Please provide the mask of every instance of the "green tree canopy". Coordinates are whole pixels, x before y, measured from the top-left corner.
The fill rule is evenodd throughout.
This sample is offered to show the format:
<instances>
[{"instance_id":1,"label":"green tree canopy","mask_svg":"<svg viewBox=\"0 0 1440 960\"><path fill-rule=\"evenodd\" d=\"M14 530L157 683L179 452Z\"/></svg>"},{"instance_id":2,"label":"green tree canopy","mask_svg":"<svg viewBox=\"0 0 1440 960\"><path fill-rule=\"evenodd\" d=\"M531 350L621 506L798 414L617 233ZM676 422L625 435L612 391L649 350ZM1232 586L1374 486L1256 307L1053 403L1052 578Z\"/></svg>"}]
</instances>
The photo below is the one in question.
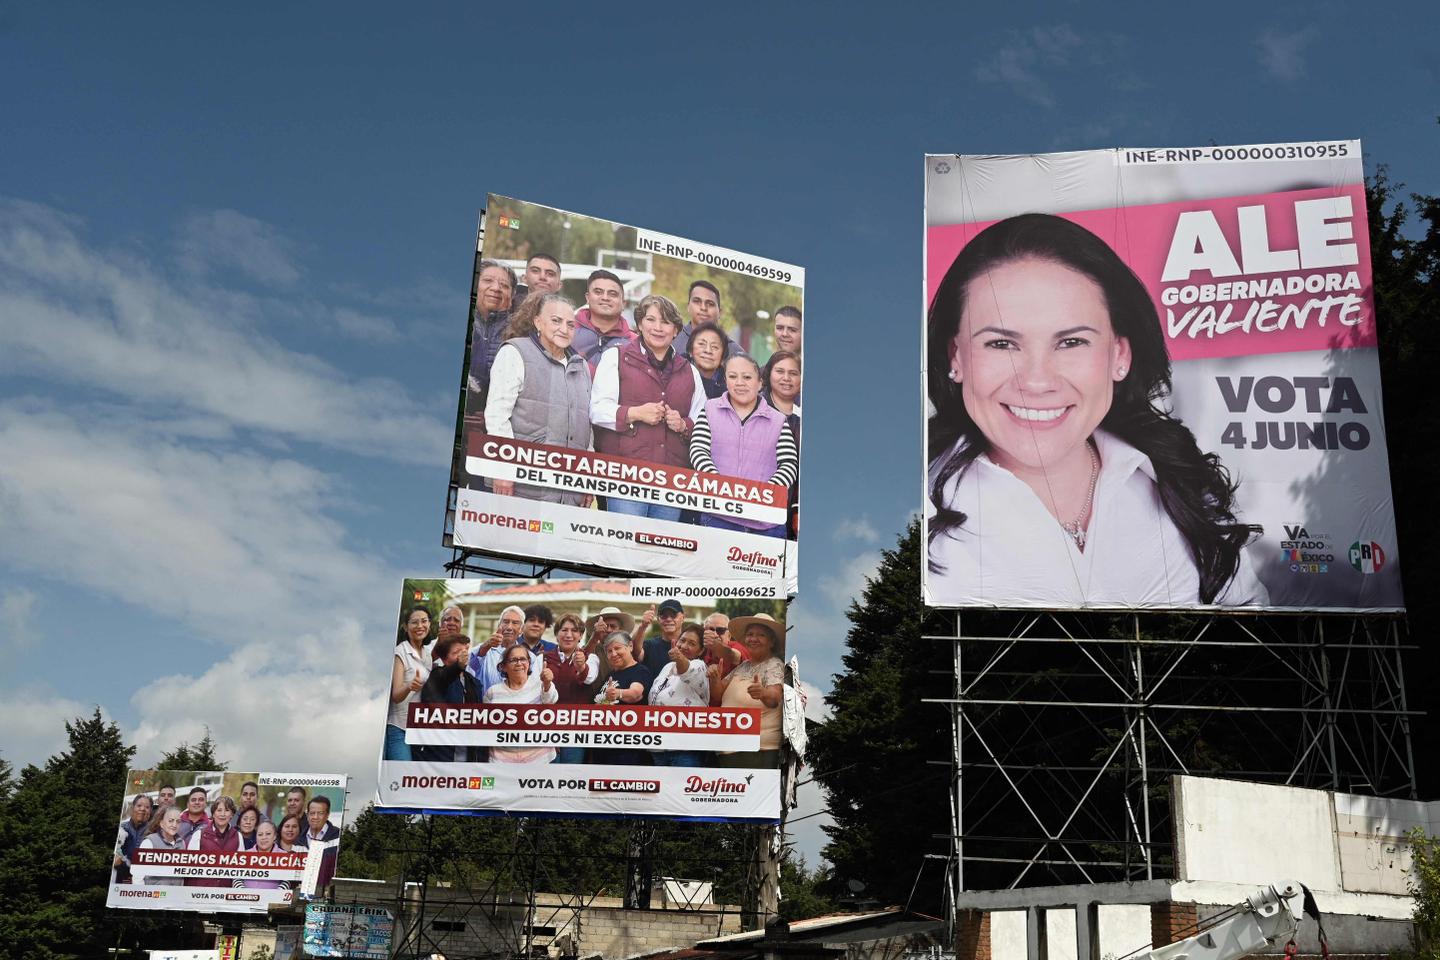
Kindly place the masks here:
<instances>
[{"instance_id":1,"label":"green tree canopy","mask_svg":"<svg viewBox=\"0 0 1440 960\"><path fill-rule=\"evenodd\" d=\"M161 759L153 769L160 770L204 771L222 771L227 769L227 764L216 756L216 745L207 725L203 738L194 745L182 741L175 749L162 753Z\"/></svg>"},{"instance_id":2,"label":"green tree canopy","mask_svg":"<svg viewBox=\"0 0 1440 960\"><path fill-rule=\"evenodd\" d=\"M935 835L947 832L949 803L948 766L935 765L951 756L950 728L943 707L923 704L923 698L949 696L951 664L948 646L922 639L926 614L920 598L920 533L918 521L912 521L893 549L884 551L876 575L869 581L860 600L851 604L844 667L828 697L831 719L810 733L808 760L828 795L833 824L824 828L831 840L823 850L841 887L829 891L840 897L849 892L842 885L854 880L864 884L864 897L932 912L940 910L941 872L932 866L924 884L915 884L929 854L948 855L949 841Z\"/></svg>"}]
</instances>

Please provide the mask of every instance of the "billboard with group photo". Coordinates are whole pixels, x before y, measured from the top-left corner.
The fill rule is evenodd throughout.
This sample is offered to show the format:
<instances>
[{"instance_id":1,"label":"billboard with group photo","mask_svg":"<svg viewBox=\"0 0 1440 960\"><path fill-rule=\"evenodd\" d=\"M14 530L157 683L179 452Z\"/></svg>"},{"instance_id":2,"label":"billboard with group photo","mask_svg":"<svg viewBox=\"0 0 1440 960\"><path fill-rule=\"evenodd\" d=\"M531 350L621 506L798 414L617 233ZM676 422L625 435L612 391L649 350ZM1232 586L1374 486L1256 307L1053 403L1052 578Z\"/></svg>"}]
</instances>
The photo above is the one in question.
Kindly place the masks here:
<instances>
[{"instance_id":1,"label":"billboard with group photo","mask_svg":"<svg viewBox=\"0 0 1440 960\"><path fill-rule=\"evenodd\" d=\"M127 772L107 899L108 907L127 909L191 910L206 912L266 913L271 906L288 904L326 889L335 873L348 777L342 774L213 771L133 770Z\"/></svg>"},{"instance_id":2,"label":"billboard with group photo","mask_svg":"<svg viewBox=\"0 0 1440 960\"><path fill-rule=\"evenodd\" d=\"M775 823L781 817L782 745L803 746L803 705L795 685L795 661L786 662L785 593L781 581L617 579L485 580L405 580L391 658L377 807L383 812L431 811L524 816L615 816Z\"/></svg>"},{"instance_id":3,"label":"billboard with group photo","mask_svg":"<svg viewBox=\"0 0 1440 960\"><path fill-rule=\"evenodd\" d=\"M804 270L791 264L501 196L489 195L476 257L446 544L506 557L560 561L575 569L719 579L780 578L795 592L797 555Z\"/></svg>"},{"instance_id":4,"label":"billboard with group photo","mask_svg":"<svg viewBox=\"0 0 1440 960\"><path fill-rule=\"evenodd\" d=\"M925 599L930 605L1055 609L1212 609L1393 612L1403 609L1381 390L1363 169L1358 140L1228 147L1134 148L1023 156L926 156L924 379L926 392Z\"/></svg>"}]
</instances>

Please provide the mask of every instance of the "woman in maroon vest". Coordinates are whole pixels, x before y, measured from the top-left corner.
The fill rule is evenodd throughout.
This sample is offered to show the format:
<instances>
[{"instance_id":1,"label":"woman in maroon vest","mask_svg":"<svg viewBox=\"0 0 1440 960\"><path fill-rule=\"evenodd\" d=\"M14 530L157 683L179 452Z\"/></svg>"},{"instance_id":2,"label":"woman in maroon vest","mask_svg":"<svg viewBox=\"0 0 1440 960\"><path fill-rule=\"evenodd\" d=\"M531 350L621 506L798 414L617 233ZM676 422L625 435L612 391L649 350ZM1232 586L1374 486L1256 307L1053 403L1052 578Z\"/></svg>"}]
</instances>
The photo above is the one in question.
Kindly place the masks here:
<instances>
[{"instance_id":1,"label":"woman in maroon vest","mask_svg":"<svg viewBox=\"0 0 1440 960\"><path fill-rule=\"evenodd\" d=\"M596 368L590 404L590 419L595 428L595 447L602 453L634 460L680 467L689 467L688 437L707 397L696 369L671 346L684 325L674 304L663 296L653 295L643 298L634 310L641 336L622 345L605 350ZM627 500L612 496L606 499L608 511L673 521L680 518L680 508L659 502Z\"/></svg>"},{"instance_id":2,"label":"woman in maroon vest","mask_svg":"<svg viewBox=\"0 0 1440 960\"><path fill-rule=\"evenodd\" d=\"M237 808L235 801L228 796L220 796L212 806L210 823L191 833L187 849L205 852L238 852L241 848L240 833L234 824ZM229 887L233 883L228 879L215 879L200 878L186 880L186 886Z\"/></svg>"}]
</instances>

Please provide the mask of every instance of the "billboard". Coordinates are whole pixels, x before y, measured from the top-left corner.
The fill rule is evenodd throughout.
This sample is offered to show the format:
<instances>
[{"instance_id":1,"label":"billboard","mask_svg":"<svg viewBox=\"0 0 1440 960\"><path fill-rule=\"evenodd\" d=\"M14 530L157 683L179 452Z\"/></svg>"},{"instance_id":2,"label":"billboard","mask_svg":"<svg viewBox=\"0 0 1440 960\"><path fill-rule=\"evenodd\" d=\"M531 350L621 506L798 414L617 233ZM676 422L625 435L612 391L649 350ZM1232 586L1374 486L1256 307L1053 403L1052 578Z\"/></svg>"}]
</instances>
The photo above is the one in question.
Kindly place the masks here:
<instances>
[{"instance_id":1,"label":"billboard","mask_svg":"<svg viewBox=\"0 0 1440 960\"><path fill-rule=\"evenodd\" d=\"M288 904L326 888L335 872L348 776L340 774L156 770L128 770L107 897L108 907L127 909L195 910L203 912L266 913L272 905Z\"/></svg>"},{"instance_id":2,"label":"billboard","mask_svg":"<svg viewBox=\"0 0 1440 960\"><path fill-rule=\"evenodd\" d=\"M371 960L386 960L390 955L390 948L394 933L394 915L387 909L357 905L345 905L313 903L306 906L303 933L303 948L306 955L314 957L367 958Z\"/></svg>"},{"instance_id":3,"label":"billboard","mask_svg":"<svg viewBox=\"0 0 1440 960\"><path fill-rule=\"evenodd\" d=\"M475 266L445 544L505 557L559 561L575 569L618 574L645 573L702 578L779 578L796 588L804 271L792 264L490 194Z\"/></svg>"},{"instance_id":4,"label":"billboard","mask_svg":"<svg viewBox=\"0 0 1440 960\"><path fill-rule=\"evenodd\" d=\"M1403 606L1383 416L1362 162L1358 140L1256 146L1105 150L1026 156L926 156L924 380L926 386L925 601L943 607L1400 611Z\"/></svg>"},{"instance_id":5,"label":"billboard","mask_svg":"<svg viewBox=\"0 0 1440 960\"><path fill-rule=\"evenodd\" d=\"M803 709L784 657L786 600L782 582L623 579L529 580L405 580L387 687L389 698L376 804L382 812L408 813L422 811L534 816L614 816L775 823L781 815L781 743L803 736Z\"/></svg>"}]
</instances>

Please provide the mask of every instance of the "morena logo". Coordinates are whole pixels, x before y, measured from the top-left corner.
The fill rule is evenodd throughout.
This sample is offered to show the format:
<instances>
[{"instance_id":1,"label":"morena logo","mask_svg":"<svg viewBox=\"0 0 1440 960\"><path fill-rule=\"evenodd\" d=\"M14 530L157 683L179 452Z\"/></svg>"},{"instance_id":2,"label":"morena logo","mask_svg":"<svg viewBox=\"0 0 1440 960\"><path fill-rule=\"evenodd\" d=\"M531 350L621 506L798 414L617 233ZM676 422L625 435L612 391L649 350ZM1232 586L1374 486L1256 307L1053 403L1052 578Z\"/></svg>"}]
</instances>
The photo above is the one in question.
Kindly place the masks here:
<instances>
[{"instance_id":1,"label":"morena logo","mask_svg":"<svg viewBox=\"0 0 1440 960\"><path fill-rule=\"evenodd\" d=\"M459 512L461 522L491 525L535 533L554 533L554 522L478 511L462 508Z\"/></svg>"},{"instance_id":2,"label":"morena logo","mask_svg":"<svg viewBox=\"0 0 1440 960\"><path fill-rule=\"evenodd\" d=\"M166 897L166 891L152 890L133 890L121 889L116 892L122 898L132 898L155 899Z\"/></svg>"},{"instance_id":3,"label":"morena logo","mask_svg":"<svg viewBox=\"0 0 1440 960\"><path fill-rule=\"evenodd\" d=\"M1383 548L1377 543L1372 541L1366 542L1357 541L1349 547L1349 559L1352 567L1363 574L1367 575L1379 572L1384 566L1386 562L1386 556Z\"/></svg>"},{"instance_id":4,"label":"morena logo","mask_svg":"<svg viewBox=\"0 0 1440 960\"><path fill-rule=\"evenodd\" d=\"M492 789L495 785L495 776L422 776L404 775L398 785L392 781L391 789L402 787L408 789L466 789L471 790Z\"/></svg>"}]
</instances>

